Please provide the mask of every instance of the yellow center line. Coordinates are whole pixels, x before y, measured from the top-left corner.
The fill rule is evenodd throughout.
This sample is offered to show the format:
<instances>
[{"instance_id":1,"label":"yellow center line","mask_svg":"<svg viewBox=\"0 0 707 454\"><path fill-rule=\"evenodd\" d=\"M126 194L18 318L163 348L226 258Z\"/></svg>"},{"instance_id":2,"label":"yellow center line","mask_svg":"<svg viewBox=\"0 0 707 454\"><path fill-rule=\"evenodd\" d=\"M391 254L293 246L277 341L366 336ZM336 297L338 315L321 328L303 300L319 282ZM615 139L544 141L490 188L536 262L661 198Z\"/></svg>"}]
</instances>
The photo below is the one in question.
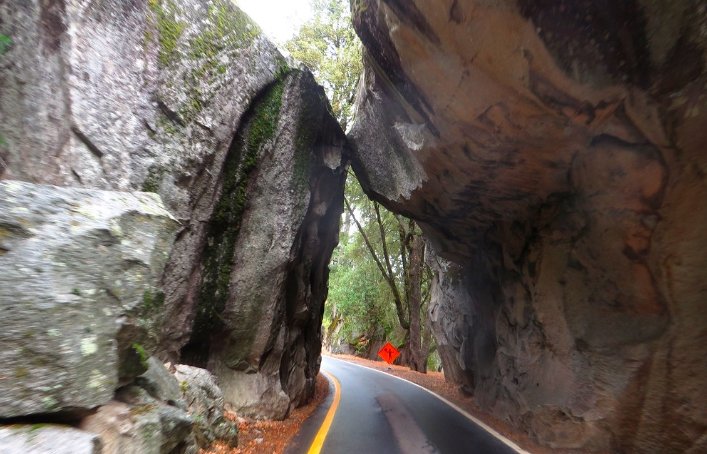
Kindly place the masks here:
<instances>
[{"instance_id":1,"label":"yellow center line","mask_svg":"<svg viewBox=\"0 0 707 454\"><path fill-rule=\"evenodd\" d=\"M320 428L309 449L307 454L319 454L322 448L338 407L341 395L340 388L340 384L337 378L331 374L322 371L322 373L330 379L334 385L335 393L333 401Z\"/></svg>"}]
</instances>

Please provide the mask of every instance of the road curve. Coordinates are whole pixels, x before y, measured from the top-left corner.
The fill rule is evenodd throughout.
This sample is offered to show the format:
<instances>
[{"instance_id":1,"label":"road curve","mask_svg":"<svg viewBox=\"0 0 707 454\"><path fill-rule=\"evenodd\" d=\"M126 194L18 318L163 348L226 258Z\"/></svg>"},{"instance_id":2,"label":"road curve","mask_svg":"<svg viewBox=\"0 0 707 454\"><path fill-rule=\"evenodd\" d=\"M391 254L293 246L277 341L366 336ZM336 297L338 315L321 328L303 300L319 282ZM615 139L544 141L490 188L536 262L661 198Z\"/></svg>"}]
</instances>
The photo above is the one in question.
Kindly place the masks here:
<instances>
[{"instance_id":1,"label":"road curve","mask_svg":"<svg viewBox=\"0 0 707 454\"><path fill-rule=\"evenodd\" d=\"M321 369L340 383L340 396L335 391L327 400L328 404L307 421L287 451L288 454L308 453L341 454L396 454L412 454L423 453L458 454L513 453L524 452L509 442L501 440L474 422L469 417L434 395L416 385L388 374L334 358L324 356Z\"/></svg>"}]
</instances>

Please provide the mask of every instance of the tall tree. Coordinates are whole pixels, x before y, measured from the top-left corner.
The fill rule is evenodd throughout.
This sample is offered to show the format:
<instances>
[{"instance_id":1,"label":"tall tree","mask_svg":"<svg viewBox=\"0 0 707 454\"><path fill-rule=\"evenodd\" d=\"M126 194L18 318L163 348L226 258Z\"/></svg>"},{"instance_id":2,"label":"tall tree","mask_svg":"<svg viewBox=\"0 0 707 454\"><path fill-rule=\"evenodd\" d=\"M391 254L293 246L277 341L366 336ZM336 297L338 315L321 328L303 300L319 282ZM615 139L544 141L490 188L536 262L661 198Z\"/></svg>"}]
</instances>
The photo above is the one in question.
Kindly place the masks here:
<instances>
[{"instance_id":1,"label":"tall tree","mask_svg":"<svg viewBox=\"0 0 707 454\"><path fill-rule=\"evenodd\" d=\"M312 19L301 27L297 35L285 44L285 48L296 59L307 65L324 88L331 102L332 108L344 131L353 119L353 100L359 77L362 72L361 45L351 25L349 0L313 0L312 5L314 15Z\"/></svg>"},{"instance_id":2,"label":"tall tree","mask_svg":"<svg viewBox=\"0 0 707 454\"><path fill-rule=\"evenodd\" d=\"M413 221L387 211L376 202L366 198L358 187L358 190L349 189L345 198L346 210L356 226L359 233L370 256L390 290L399 325L405 333L402 348L401 362L416 371L426 372L430 336L424 337L426 307L429 300L429 273L425 273L426 265L424 261L425 245L419 228ZM349 186L355 185L353 181Z\"/></svg>"}]
</instances>

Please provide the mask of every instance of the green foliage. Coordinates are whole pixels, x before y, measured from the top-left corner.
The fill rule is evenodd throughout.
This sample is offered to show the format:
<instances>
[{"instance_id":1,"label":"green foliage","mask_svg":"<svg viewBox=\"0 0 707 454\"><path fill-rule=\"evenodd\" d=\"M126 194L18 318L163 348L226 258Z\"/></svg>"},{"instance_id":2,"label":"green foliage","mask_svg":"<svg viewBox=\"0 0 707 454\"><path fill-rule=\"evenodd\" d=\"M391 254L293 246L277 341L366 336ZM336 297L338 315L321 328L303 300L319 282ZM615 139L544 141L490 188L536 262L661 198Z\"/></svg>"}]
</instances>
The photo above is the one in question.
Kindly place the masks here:
<instances>
[{"instance_id":1,"label":"green foliage","mask_svg":"<svg viewBox=\"0 0 707 454\"><path fill-rule=\"evenodd\" d=\"M4 55L11 46L13 43L12 39L8 36L3 34L0 34L0 56Z\"/></svg>"},{"instance_id":2,"label":"green foliage","mask_svg":"<svg viewBox=\"0 0 707 454\"><path fill-rule=\"evenodd\" d=\"M348 0L313 0L314 18L300 28L298 35L286 43L285 47L293 57L308 66L319 82L324 86L327 95L331 102L333 111L345 131L353 117L353 100L359 76L362 72L361 45L352 27Z\"/></svg>"},{"instance_id":3,"label":"green foliage","mask_svg":"<svg viewBox=\"0 0 707 454\"><path fill-rule=\"evenodd\" d=\"M325 307L325 325L329 325L334 317L338 317L344 321L340 329L330 341L353 342L356 337L363 335L370 337L382 329L384 335L388 335L393 331L395 324L395 315L390 304L390 291L382 281L376 266L365 254L365 247L361 243L360 235L355 234L350 236L338 247L332 260L327 303Z\"/></svg>"},{"instance_id":4,"label":"green foliage","mask_svg":"<svg viewBox=\"0 0 707 454\"><path fill-rule=\"evenodd\" d=\"M427 362L427 366L428 370L435 371L437 371L442 365L441 358L437 350L433 351L428 357Z\"/></svg>"},{"instance_id":5,"label":"green foliage","mask_svg":"<svg viewBox=\"0 0 707 454\"><path fill-rule=\"evenodd\" d=\"M424 363L431 341L431 334L425 324L431 274L422 267L419 281L412 277L412 261L414 245L419 243L420 230L411 220L398 216L369 200L355 179L351 177L347 181L345 192L348 204L352 209L353 215L347 210L343 221L339 247L335 252L329 281L330 287L324 318L330 344L346 342L358 349L363 346L356 339L363 334L367 339L380 338L381 330L387 340L411 350L415 348L415 357ZM419 285L419 305L414 304L415 282ZM411 331L413 318L419 322L419 331ZM424 367L413 361L410 366L423 371ZM419 314L415 316L413 310L419 306ZM422 256L418 250L416 257Z\"/></svg>"},{"instance_id":6,"label":"green foliage","mask_svg":"<svg viewBox=\"0 0 707 454\"><path fill-rule=\"evenodd\" d=\"M138 356L141 366L145 369L147 369L149 364L148 365L149 355L141 344L136 342L131 345L133 350Z\"/></svg>"},{"instance_id":7,"label":"green foliage","mask_svg":"<svg viewBox=\"0 0 707 454\"><path fill-rule=\"evenodd\" d=\"M350 217L345 215L340 236L340 243L334 253L332 260L327 303L325 307L324 322L326 328L338 318L344 322L329 343L341 342L352 343L356 337L363 335L370 337L382 333L388 340L394 335L399 324L396 317L391 291L369 253L360 232L356 230ZM346 198L356 207L357 215L363 223L371 241L380 248L380 241L371 205L355 178L349 177L346 183ZM391 222L386 215L385 220Z\"/></svg>"}]
</instances>

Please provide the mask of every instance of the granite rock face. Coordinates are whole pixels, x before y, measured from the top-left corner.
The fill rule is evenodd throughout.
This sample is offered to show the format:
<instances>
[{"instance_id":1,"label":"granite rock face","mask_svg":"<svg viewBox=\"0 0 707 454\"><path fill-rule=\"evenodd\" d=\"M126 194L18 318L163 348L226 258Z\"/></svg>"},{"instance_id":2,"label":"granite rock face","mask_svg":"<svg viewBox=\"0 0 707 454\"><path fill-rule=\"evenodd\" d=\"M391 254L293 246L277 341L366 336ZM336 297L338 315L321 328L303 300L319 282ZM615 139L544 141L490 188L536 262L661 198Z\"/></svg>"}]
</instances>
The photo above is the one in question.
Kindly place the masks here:
<instances>
[{"instance_id":1,"label":"granite rock face","mask_svg":"<svg viewBox=\"0 0 707 454\"><path fill-rule=\"evenodd\" d=\"M0 31L14 42L0 62L0 132L6 143L0 145L0 178L115 190L139 190L158 193L180 225L160 284L164 297L164 323L159 340L160 359L206 367L219 377L228 401L254 415L280 417L310 397L319 363L321 308L326 297L327 263L336 242L345 171L344 135L331 115L328 104L310 74L289 67L273 45L262 36L257 26L228 0L158 0L146 2L116 2L82 0L70 2L11 2L0 5Z\"/></svg>"},{"instance_id":2,"label":"granite rock face","mask_svg":"<svg viewBox=\"0 0 707 454\"><path fill-rule=\"evenodd\" d=\"M146 2L110 2L95 0L83 0L68 2L10 2L0 7L1 31L14 41L0 63L0 132L8 144L0 149L2 177L67 186L83 186L115 190L143 190L161 193L169 210L179 218L185 217L189 199L196 197L193 182L224 154L240 118L253 98L272 81L284 60L249 18L226 0L161 0Z\"/></svg>"},{"instance_id":3,"label":"granite rock face","mask_svg":"<svg viewBox=\"0 0 707 454\"><path fill-rule=\"evenodd\" d=\"M327 292L328 262L338 238L338 220L343 208L343 185L346 167L343 132L328 111L326 97L310 73L295 70L274 84L254 104L237 133L216 184L208 195L213 204L210 220L203 225L199 239L202 248L200 261L193 263L189 281L193 283L181 305L174 305L175 312L192 314L189 342L181 342L181 362L206 368L215 374L227 402L240 413L261 417L284 418L292 407L304 402L312 395L320 358L322 313ZM186 331L175 316L175 323L167 326L166 332L180 334Z\"/></svg>"},{"instance_id":4,"label":"granite rock face","mask_svg":"<svg viewBox=\"0 0 707 454\"><path fill-rule=\"evenodd\" d=\"M4 454L103 454L102 443L97 435L70 427L51 424L43 425L22 425L21 424L0 427L0 448Z\"/></svg>"},{"instance_id":5,"label":"granite rock face","mask_svg":"<svg viewBox=\"0 0 707 454\"><path fill-rule=\"evenodd\" d=\"M0 181L0 291L0 306L6 323L0 334L0 359L4 372L0 378L0 417L6 418L65 411L87 410L109 401L119 384L129 382L145 370L143 355L155 349L160 321L159 292L157 286L174 237L176 222L153 193L126 193L58 187L13 181Z\"/></svg>"},{"instance_id":6,"label":"granite rock face","mask_svg":"<svg viewBox=\"0 0 707 454\"><path fill-rule=\"evenodd\" d=\"M351 132L353 166L367 193L390 208L418 220L438 256L430 258L436 275L431 316L447 376L473 393L481 404L549 446L599 451L676 452L704 450L707 413L699 403L707 382L703 345L707 342L704 273L707 268L707 206L703 202L707 193L707 69L707 7L689 2L596 2L376 0L352 2L356 29L365 46L367 64L358 99L358 120Z\"/></svg>"}]
</instances>

